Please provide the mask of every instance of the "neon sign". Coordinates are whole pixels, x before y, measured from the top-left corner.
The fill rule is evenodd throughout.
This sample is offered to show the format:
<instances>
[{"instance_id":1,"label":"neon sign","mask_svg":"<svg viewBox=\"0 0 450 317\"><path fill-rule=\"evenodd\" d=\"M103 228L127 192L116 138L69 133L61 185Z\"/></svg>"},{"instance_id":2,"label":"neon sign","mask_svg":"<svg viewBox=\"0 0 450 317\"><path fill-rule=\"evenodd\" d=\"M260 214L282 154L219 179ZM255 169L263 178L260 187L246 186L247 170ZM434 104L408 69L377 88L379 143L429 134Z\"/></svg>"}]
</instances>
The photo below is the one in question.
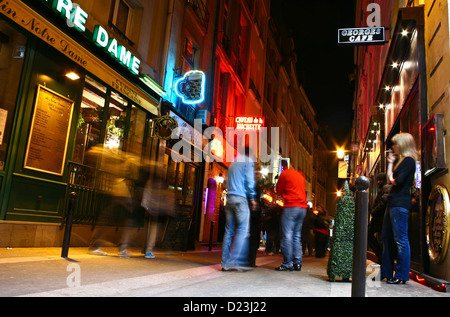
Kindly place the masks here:
<instances>
[{"instance_id":1,"label":"neon sign","mask_svg":"<svg viewBox=\"0 0 450 317\"><path fill-rule=\"evenodd\" d=\"M236 117L235 121L236 125L236 130L243 130L260 131L262 128L264 124L264 118L262 117L257 117L251 116L253 117Z\"/></svg>"},{"instance_id":2,"label":"neon sign","mask_svg":"<svg viewBox=\"0 0 450 317\"><path fill-rule=\"evenodd\" d=\"M338 44L364 44L368 45L373 44L385 44L385 27L370 27L368 28L356 28L338 29Z\"/></svg>"},{"instance_id":3,"label":"neon sign","mask_svg":"<svg viewBox=\"0 0 450 317\"><path fill-rule=\"evenodd\" d=\"M105 49L109 54L121 64L130 70L134 75L139 75L140 60L133 55L123 45L119 45L116 39L112 38L110 39L107 31L101 26L97 25L94 30L94 37L93 39L96 45L100 47Z\"/></svg>"},{"instance_id":4,"label":"neon sign","mask_svg":"<svg viewBox=\"0 0 450 317\"><path fill-rule=\"evenodd\" d=\"M201 71L190 71L185 74L182 78L176 81L175 86L175 93L181 98L183 103L193 105L198 104L203 102L205 98L205 88L206 78L205 74Z\"/></svg>"},{"instance_id":5,"label":"neon sign","mask_svg":"<svg viewBox=\"0 0 450 317\"><path fill-rule=\"evenodd\" d=\"M136 75L140 74L139 69L141 61L122 45L119 45L117 40L110 37L107 31L102 26L96 25L94 31L92 41L98 46L102 48L121 64L125 67L132 73ZM70 0L53 0L51 8L59 15L63 18L65 18L69 27L74 28L83 33L86 29L85 25L87 22L89 16L79 5L74 3ZM46 2L49 0L40 0Z\"/></svg>"}]
</instances>

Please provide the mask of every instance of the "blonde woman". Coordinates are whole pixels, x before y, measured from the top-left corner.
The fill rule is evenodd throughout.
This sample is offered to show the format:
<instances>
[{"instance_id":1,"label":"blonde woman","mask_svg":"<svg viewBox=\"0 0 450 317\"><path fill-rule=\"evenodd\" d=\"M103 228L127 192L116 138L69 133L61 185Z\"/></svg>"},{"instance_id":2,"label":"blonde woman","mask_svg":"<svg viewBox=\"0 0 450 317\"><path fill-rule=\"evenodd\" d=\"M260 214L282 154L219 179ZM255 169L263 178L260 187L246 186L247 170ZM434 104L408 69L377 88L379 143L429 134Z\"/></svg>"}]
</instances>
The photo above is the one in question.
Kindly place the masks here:
<instances>
[{"instance_id":1,"label":"blonde woman","mask_svg":"<svg viewBox=\"0 0 450 317\"><path fill-rule=\"evenodd\" d=\"M392 284L405 284L409 280L410 258L410 249L408 237L408 216L411 209L411 196L410 191L413 184L418 155L415 142L413 136L407 133L401 133L396 135L392 138L393 146L387 158L387 181L392 185L388 200L387 208L383 222L382 236L383 244L383 249L381 271L381 277L387 279L387 283ZM398 259L394 276L394 262L395 257Z\"/></svg>"}]
</instances>

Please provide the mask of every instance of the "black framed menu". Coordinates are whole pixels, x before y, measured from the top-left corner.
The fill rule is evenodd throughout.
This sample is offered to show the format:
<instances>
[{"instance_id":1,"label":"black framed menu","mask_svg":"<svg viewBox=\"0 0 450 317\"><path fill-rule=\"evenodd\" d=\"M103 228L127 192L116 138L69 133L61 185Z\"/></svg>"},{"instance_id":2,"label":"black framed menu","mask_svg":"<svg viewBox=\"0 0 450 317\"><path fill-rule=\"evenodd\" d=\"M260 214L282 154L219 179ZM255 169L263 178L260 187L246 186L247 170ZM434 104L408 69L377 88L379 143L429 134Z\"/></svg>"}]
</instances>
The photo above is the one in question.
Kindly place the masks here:
<instances>
[{"instance_id":1,"label":"black framed menu","mask_svg":"<svg viewBox=\"0 0 450 317\"><path fill-rule=\"evenodd\" d=\"M24 168L30 169L61 176L62 175L65 161L74 105L73 101L41 85L38 85L37 93L30 131L25 158Z\"/></svg>"}]
</instances>

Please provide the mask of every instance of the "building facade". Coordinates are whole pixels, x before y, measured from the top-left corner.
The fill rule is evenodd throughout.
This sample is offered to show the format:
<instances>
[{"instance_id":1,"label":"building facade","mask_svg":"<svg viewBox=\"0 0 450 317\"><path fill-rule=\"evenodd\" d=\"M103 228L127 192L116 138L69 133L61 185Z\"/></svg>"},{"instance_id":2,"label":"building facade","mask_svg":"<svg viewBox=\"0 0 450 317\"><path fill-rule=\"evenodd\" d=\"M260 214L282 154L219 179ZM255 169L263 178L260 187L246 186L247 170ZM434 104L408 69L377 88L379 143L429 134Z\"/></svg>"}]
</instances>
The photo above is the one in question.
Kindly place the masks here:
<instances>
[{"instance_id":1,"label":"building facade","mask_svg":"<svg viewBox=\"0 0 450 317\"><path fill-rule=\"evenodd\" d=\"M196 242L220 242L223 234L223 192L226 188L227 168L231 162L225 159L227 128L237 129L240 121L253 119L266 128L280 127L279 139L268 134L269 146L278 159L267 177L274 183L279 172L280 159L289 159L291 165L306 175L308 198L314 204L325 206L321 189L325 178L315 161L315 112L297 78L295 47L292 39L278 34L270 13L270 0L152 0L46 1L10 0L0 2L0 159L0 246L59 246L62 241L64 221L70 206L68 197L71 192L77 193L71 244L79 246L88 245L101 210L100 198L110 193L103 181L115 188L114 180L123 179L122 189L137 206L147 180L159 176L175 199L177 216L162 219L165 229L158 238L158 244L181 242L184 248L194 248ZM144 222L133 225L133 235L141 244L145 238ZM116 221L109 231L112 237L124 224ZM241 144L232 144L232 152Z\"/></svg>"},{"instance_id":2,"label":"building facade","mask_svg":"<svg viewBox=\"0 0 450 317\"><path fill-rule=\"evenodd\" d=\"M276 154L277 159L270 173L270 177L274 183L281 172L280 167L281 159L287 159L292 167L304 173L306 182L305 187L307 192L308 200L312 203L314 195L313 188L315 177L313 163L316 144L315 137L317 130L316 113L299 81L297 71L297 58L294 41L291 37L287 36L286 27L276 17L269 22L269 35L267 47L267 63L265 77L265 88L263 112L268 129L276 126L279 130L279 143L274 143L272 138L269 138L270 142L269 146Z\"/></svg>"},{"instance_id":3,"label":"building facade","mask_svg":"<svg viewBox=\"0 0 450 317\"><path fill-rule=\"evenodd\" d=\"M446 107L448 102L446 79L448 75L446 70L449 49L448 14L448 1L357 1L357 27L385 27L386 41L380 45L359 46L355 48L357 53L356 65L358 65L356 97L354 106L357 117L354 123L353 141L357 159L351 171L355 178L363 174L372 179L371 196L376 195L376 175L386 170L386 162L385 151L391 148L391 137L400 132L407 132L413 135L420 153L420 158L416 165L416 173L414 185L411 191L413 205L409 221L409 233L411 249L411 272L437 285L447 285L449 277L448 262L448 179L446 145ZM378 25L369 25L377 21Z\"/></svg>"},{"instance_id":4,"label":"building facade","mask_svg":"<svg viewBox=\"0 0 450 317\"><path fill-rule=\"evenodd\" d=\"M59 226L67 209L65 196L70 174L69 161L74 166L85 166L95 169L100 166L101 160L90 155L100 144L128 154L140 162L145 156L149 159L155 159L157 145L149 132L152 121L160 116L160 104L164 91L158 83L161 65L150 63L153 57L149 51L149 46L160 47L156 51L161 52L163 48L159 40L150 36L155 27L164 30L164 25L149 24L143 17L155 15L154 2L149 1L142 5L134 1L79 1L77 6L70 1L2 1L2 13L0 17L2 41L1 47L2 63L2 120L1 209L2 245L15 246L51 245L58 244L61 236ZM82 233L79 243L86 243L86 235Z\"/></svg>"}]
</instances>

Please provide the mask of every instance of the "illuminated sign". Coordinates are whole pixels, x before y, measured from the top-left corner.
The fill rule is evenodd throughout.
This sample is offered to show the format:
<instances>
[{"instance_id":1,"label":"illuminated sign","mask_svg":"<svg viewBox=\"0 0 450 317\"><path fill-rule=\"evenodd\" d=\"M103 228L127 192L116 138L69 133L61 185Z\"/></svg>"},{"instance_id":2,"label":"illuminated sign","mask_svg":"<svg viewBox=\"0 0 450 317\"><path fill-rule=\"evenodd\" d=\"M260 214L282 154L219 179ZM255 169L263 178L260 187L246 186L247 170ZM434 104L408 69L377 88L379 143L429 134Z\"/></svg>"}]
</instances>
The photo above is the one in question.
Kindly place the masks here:
<instances>
[{"instance_id":1,"label":"illuminated sign","mask_svg":"<svg viewBox=\"0 0 450 317\"><path fill-rule=\"evenodd\" d=\"M98 46L102 48L121 64L129 70L133 75L140 75L139 69L141 61L123 46L118 44L118 42L115 38L111 38L106 30L97 24L94 29L92 41ZM70 0L53 0L51 7L57 14L66 19L68 26L76 29L82 33L86 31L85 25L87 22L89 16L79 5L74 3ZM49 0L40 0L47 3Z\"/></svg>"},{"instance_id":2,"label":"illuminated sign","mask_svg":"<svg viewBox=\"0 0 450 317\"><path fill-rule=\"evenodd\" d=\"M139 69L141 61L123 46L118 44L117 40L113 38L110 39L107 31L100 25L95 26L93 40L96 45L102 48L121 64L130 70L134 75L139 75Z\"/></svg>"},{"instance_id":3,"label":"illuminated sign","mask_svg":"<svg viewBox=\"0 0 450 317\"><path fill-rule=\"evenodd\" d=\"M190 105L198 104L204 101L205 97L205 88L206 78L205 74L201 71L190 71L185 74L182 78L176 81L175 86L175 91L177 95L181 98L184 104L192 104Z\"/></svg>"},{"instance_id":4,"label":"illuminated sign","mask_svg":"<svg viewBox=\"0 0 450 317\"><path fill-rule=\"evenodd\" d=\"M262 128L264 124L264 118L262 117L257 117L251 116L253 117L236 117L235 121L236 125L236 130L243 130L260 131Z\"/></svg>"},{"instance_id":5,"label":"illuminated sign","mask_svg":"<svg viewBox=\"0 0 450 317\"><path fill-rule=\"evenodd\" d=\"M168 116L163 116L159 118L155 121L154 128L154 132L156 136L160 139L164 140L168 140L172 138L172 133L178 126L178 124L174 117Z\"/></svg>"},{"instance_id":6,"label":"illuminated sign","mask_svg":"<svg viewBox=\"0 0 450 317\"><path fill-rule=\"evenodd\" d=\"M379 44L385 44L385 27L368 27L366 28L354 28L338 29L338 44L358 44L362 45Z\"/></svg>"}]
</instances>

